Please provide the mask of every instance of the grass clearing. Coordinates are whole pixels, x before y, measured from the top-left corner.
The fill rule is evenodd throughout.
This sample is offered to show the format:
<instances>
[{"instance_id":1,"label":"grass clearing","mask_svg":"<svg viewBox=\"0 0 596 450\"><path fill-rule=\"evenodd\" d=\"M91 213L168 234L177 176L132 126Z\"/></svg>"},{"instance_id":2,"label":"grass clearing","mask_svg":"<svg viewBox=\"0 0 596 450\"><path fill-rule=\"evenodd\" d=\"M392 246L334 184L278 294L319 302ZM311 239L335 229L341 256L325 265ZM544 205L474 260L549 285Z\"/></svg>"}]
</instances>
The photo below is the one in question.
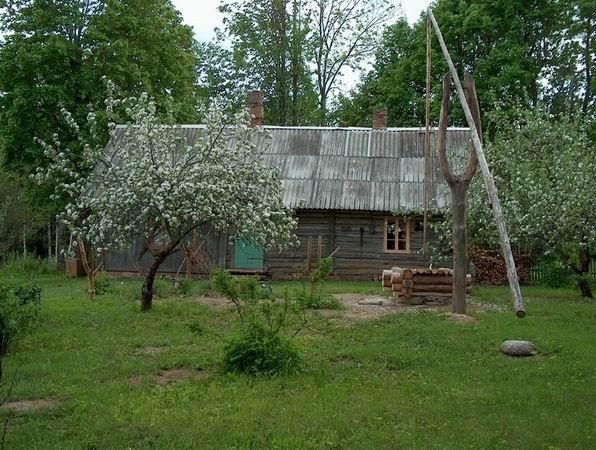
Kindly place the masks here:
<instances>
[{"instance_id":1,"label":"grass clearing","mask_svg":"<svg viewBox=\"0 0 596 450\"><path fill-rule=\"evenodd\" d=\"M305 357L305 370L298 375L263 378L226 374L221 369L224 340L239 329L233 311L196 300L208 290L208 282L194 282L186 296L178 298L165 281L150 313L139 313L140 280L111 280L109 291L91 304L86 298L84 280L68 280L62 274L43 273L36 276L43 289L43 324L6 358L6 383L17 373L9 401L42 400L56 402L49 407L30 411L0 411L0 421L9 418L6 440L7 448L40 449L89 448L493 448L596 448L596 305L582 300L573 289L523 288L529 316L519 320L512 314L507 287L474 287L474 302L505 307L507 312L470 312L480 321L473 326L449 322L441 313L421 310L344 324L315 311L305 331L297 337ZM504 339L531 339L542 355L531 358L507 358L498 351ZM379 282L328 282L323 289L327 293L381 294ZM295 282L272 283L275 293L298 286ZM18 272L10 272L2 277L19 278ZM192 333L198 323L205 332Z\"/></svg>"}]
</instances>

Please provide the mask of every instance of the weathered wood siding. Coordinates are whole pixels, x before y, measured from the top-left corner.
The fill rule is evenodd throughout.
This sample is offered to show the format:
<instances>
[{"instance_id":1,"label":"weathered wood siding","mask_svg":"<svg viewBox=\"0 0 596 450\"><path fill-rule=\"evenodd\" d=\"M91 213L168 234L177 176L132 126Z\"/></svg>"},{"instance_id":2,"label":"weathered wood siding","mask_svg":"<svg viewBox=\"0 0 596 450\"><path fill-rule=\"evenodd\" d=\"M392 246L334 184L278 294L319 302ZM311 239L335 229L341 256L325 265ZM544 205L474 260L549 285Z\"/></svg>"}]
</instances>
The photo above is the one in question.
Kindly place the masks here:
<instances>
[{"instance_id":1,"label":"weathered wood siding","mask_svg":"<svg viewBox=\"0 0 596 450\"><path fill-rule=\"evenodd\" d=\"M422 222L422 218L410 218L410 253L385 253L384 248L384 220L388 213L356 211L310 210L297 211L298 227L296 232L300 241L300 245L281 252L267 252L264 261L264 272L268 273L274 278L290 278L305 267L308 237L312 237L312 250L313 266L316 266L318 255L318 236L322 238L321 257L327 257L338 248L334 256L335 266L333 276L337 278L354 279L377 279L383 270L394 266L409 267L428 267L430 259L422 255L422 228L416 229L416 221ZM192 273L196 275L207 275L215 266L233 269L234 253L233 242L224 234L212 234L202 248L203 261L193 266ZM129 251L112 252L107 256L106 269L112 272L138 273L138 268L147 268L151 262L149 254L138 260L143 244L139 239ZM183 253L179 251L167 258L160 268L160 273L183 274L187 271ZM443 266L450 267L450 262L444 262ZM429 231L429 240L433 238L433 233Z\"/></svg>"},{"instance_id":2,"label":"weathered wood siding","mask_svg":"<svg viewBox=\"0 0 596 450\"><path fill-rule=\"evenodd\" d=\"M338 249L334 256L335 262L334 276L340 278L361 278L370 279L379 277L382 270L393 266L414 267L427 267L430 263L429 258L422 255L422 228L415 229L417 218L412 218L410 224L411 247L409 253L385 253L384 248L384 221L387 214L374 212L352 211L303 210L298 212L298 225L297 234L300 241L300 245L280 253L269 252L266 257L265 266L274 278L284 278L292 276L297 268L305 268L308 236L312 237L312 247L313 263L316 264L317 254L317 237L322 236L322 257L327 256ZM429 240L434 237L429 232Z\"/></svg>"},{"instance_id":3,"label":"weathered wood siding","mask_svg":"<svg viewBox=\"0 0 596 450\"><path fill-rule=\"evenodd\" d=\"M226 235L222 233L211 233L199 250L200 262L193 265L193 274L209 274L214 267L223 267L227 264L228 243L228 239ZM150 265L152 257L147 251L141 259L138 258L144 247L144 243L142 239L138 239L131 248L125 251L113 251L108 254L106 258L105 265L106 270L110 272L133 273L138 273L142 270L146 270ZM167 258L160 267L159 273L175 274L179 273L183 275L186 273L186 264L183 251L179 250Z\"/></svg>"}]
</instances>

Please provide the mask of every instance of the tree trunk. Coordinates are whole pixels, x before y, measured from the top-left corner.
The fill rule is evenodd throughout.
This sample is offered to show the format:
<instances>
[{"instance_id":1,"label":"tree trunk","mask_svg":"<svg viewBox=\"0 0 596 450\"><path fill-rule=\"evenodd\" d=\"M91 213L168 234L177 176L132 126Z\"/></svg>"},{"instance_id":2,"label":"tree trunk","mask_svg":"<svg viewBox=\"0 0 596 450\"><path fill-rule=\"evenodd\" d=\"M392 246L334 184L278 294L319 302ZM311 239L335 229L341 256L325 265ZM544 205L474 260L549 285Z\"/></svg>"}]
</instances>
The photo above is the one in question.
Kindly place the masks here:
<instances>
[{"instance_id":1,"label":"tree trunk","mask_svg":"<svg viewBox=\"0 0 596 450\"><path fill-rule=\"evenodd\" d=\"M51 219L48 223L48 259L51 259L52 257L52 236Z\"/></svg>"},{"instance_id":2,"label":"tree trunk","mask_svg":"<svg viewBox=\"0 0 596 450\"><path fill-rule=\"evenodd\" d=\"M144 283L142 287L141 300L141 311L146 311L152 308L152 301L154 293L153 287L156 274L159 267L168 255L168 252L160 252L155 255L153 262L146 274L145 277Z\"/></svg>"},{"instance_id":3,"label":"tree trunk","mask_svg":"<svg viewBox=\"0 0 596 450\"><path fill-rule=\"evenodd\" d=\"M583 296L581 297L593 299L593 295L591 287L589 281L585 279L581 279L579 283L579 286L581 290L582 295Z\"/></svg>"},{"instance_id":4,"label":"tree trunk","mask_svg":"<svg viewBox=\"0 0 596 450\"><path fill-rule=\"evenodd\" d=\"M88 296L90 301L94 301L96 297L95 284L95 271L96 267L95 250L91 249L91 254L88 253L83 239L79 238L78 241L78 245L79 255L88 279Z\"/></svg>"},{"instance_id":5,"label":"tree trunk","mask_svg":"<svg viewBox=\"0 0 596 450\"><path fill-rule=\"evenodd\" d=\"M460 81L457 71L449 53L437 22L430 8L428 13L435 29L438 40L453 78L462 107L471 132L472 141L491 203L500 238L502 248L507 268L507 274L514 301L514 308L518 317L522 317L526 315L512 252L506 224L498 196L498 192L494 180L487 163L482 145L480 127L479 119L473 111L476 107L477 101L475 93L473 95L473 102L467 99ZM441 132L443 136L439 135L440 147L443 147L440 153L445 154L445 134L447 122L447 118L443 116L443 103L448 105L449 97L445 95L445 88L451 85L444 78L444 93L441 111ZM442 169L444 164L440 161L446 157L439 159Z\"/></svg>"},{"instance_id":6,"label":"tree trunk","mask_svg":"<svg viewBox=\"0 0 596 450\"><path fill-rule=\"evenodd\" d=\"M466 225L466 183L457 182L451 187L452 197L453 237L453 294L452 309L454 313L461 314L465 314L466 310L466 286L467 264Z\"/></svg>"},{"instance_id":7,"label":"tree trunk","mask_svg":"<svg viewBox=\"0 0 596 450\"><path fill-rule=\"evenodd\" d=\"M592 290L589 282L586 277L589 272L590 268L590 264L592 259L592 255L588 250L584 250L580 252L580 263L578 268L572 268L580 277L579 285L583 298L593 298Z\"/></svg>"},{"instance_id":8,"label":"tree trunk","mask_svg":"<svg viewBox=\"0 0 596 450\"><path fill-rule=\"evenodd\" d=\"M91 301L95 300L96 296L95 283L95 274L94 270L90 270L87 274L88 282L88 292L89 300Z\"/></svg>"}]
</instances>

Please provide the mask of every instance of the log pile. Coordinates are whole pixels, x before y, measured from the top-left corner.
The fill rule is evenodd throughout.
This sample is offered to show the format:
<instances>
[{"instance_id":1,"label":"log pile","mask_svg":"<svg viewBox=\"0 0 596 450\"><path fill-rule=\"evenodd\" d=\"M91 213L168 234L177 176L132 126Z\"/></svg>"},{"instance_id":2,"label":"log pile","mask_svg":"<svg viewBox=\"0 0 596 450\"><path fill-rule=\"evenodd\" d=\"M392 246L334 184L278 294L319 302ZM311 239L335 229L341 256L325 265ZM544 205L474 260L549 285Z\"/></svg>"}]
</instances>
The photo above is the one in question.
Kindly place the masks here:
<instances>
[{"instance_id":1,"label":"log pile","mask_svg":"<svg viewBox=\"0 0 596 450\"><path fill-rule=\"evenodd\" d=\"M501 250L489 250L475 249L470 252L470 258L476 269L476 279L478 283L497 284L507 284L507 271L505 262ZM514 252L513 255L517 271L518 278L521 283L526 283L530 281L531 259L530 255L527 253Z\"/></svg>"},{"instance_id":2,"label":"log pile","mask_svg":"<svg viewBox=\"0 0 596 450\"><path fill-rule=\"evenodd\" d=\"M394 267L390 270L384 270L382 277L382 284L385 290L391 290L395 300L400 302L409 303L419 303L414 300L426 297L452 297L453 274L453 270L446 268L412 268L414 269ZM472 282L471 275L468 274L466 281L467 286L466 291L470 291Z\"/></svg>"}]
</instances>

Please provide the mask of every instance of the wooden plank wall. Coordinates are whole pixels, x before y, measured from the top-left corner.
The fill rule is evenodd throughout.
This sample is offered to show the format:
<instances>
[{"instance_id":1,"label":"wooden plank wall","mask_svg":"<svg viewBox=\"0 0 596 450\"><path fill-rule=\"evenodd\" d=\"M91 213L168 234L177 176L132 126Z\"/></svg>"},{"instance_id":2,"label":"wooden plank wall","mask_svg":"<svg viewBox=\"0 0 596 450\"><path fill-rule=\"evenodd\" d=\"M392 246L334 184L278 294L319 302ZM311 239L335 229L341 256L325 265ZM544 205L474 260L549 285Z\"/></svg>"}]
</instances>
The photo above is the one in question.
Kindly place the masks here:
<instances>
[{"instance_id":1,"label":"wooden plank wall","mask_svg":"<svg viewBox=\"0 0 596 450\"><path fill-rule=\"evenodd\" d=\"M334 276L340 278L353 278L376 279L383 270L393 266L410 267L428 267L430 260L421 254L423 233L421 226L417 231L415 224L416 218L411 218L411 248L409 253L384 253L384 219L386 215L382 213L355 211L338 211L304 210L298 212L299 223L297 233L300 243L298 247L289 249L281 253L269 252L266 257L265 266L274 278L288 278L294 273L296 268L305 266L306 258L307 240L311 235L313 243L312 250L315 263L317 254L317 237L322 236L322 257L329 256L336 248ZM433 233L429 233L431 240Z\"/></svg>"},{"instance_id":2,"label":"wooden plank wall","mask_svg":"<svg viewBox=\"0 0 596 450\"><path fill-rule=\"evenodd\" d=\"M145 270L150 266L152 257L148 252L139 260L139 256L143 248L143 240L139 238L129 250L112 251L107 255L105 265L106 270L110 272L135 273L139 273L139 269ZM226 265L228 246L228 239L224 233L212 233L201 249L201 253L205 258L204 262L193 265L193 274L202 275L209 274L213 267L222 266ZM178 251L167 258L162 264L159 271L161 273L176 274L179 270L182 277L186 271L186 265L184 255L182 251Z\"/></svg>"},{"instance_id":3,"label":"wooden plank wall","mask_svg":"<svg viewBox=\"0 0 596 450\"><path fill-rule=\"evenodd\" d=\"M387 214L377 212L318 210L301 210L296 213L299 219L297 234L301 245L279 253L272 251L265 255L264 270L274 278L292 278L298 270L304 269L306 262L306 253L308 237L312 237L313 266L317 261L317 237L322 236L322 258L327 256L338 249L334 256L335 262L334 277L348 279L377 279L381 274L383 269L388 269L394 266L407 267L428 267L430 260L421 254L423 229L416 230L416 221L422 218L412 218L410 223L411 243L410 253L384 253L384 219ZM193 275L208 275L207 267L233 268L233 241L226 235L213 233L204 247L208 259L207 264L194 264ZM138 273L137 267L147 268L150 263L150 257L147 253L139 262L138 257L144 243L139 239L129 251L114 251L107 256L106 269L111 272ZM180 274L184 275L186 269L182 252L177 252L166 259L160 269L160 273L176 274L181 265ZM451 267L450 262L444 261L442 267ZM429 239L433 239L433 234L429 231Z\"/></svg>"}]
</instances>

